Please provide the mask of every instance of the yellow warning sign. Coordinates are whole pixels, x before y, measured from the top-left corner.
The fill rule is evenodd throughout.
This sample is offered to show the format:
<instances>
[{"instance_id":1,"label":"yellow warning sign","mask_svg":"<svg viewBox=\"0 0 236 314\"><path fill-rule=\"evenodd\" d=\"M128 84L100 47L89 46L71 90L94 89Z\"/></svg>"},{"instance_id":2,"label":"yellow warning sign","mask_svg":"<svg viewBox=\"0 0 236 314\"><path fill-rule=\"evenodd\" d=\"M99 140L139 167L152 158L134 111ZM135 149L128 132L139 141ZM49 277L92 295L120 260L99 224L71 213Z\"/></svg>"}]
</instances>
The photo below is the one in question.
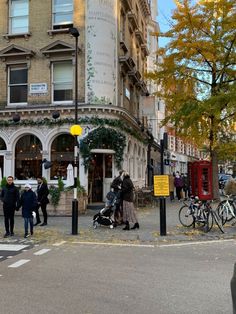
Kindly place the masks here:
<instances>
[{"instance_id":1,"label":"yellow warning sign","mask_svg":"<svg viewBox=\"0 0 236 314\"><path fill-rule=\"evenodd\" d=\"M169 196L169 176L167 175L155 175L154 178L154 196Z\"/></svg>"}]
</instances>

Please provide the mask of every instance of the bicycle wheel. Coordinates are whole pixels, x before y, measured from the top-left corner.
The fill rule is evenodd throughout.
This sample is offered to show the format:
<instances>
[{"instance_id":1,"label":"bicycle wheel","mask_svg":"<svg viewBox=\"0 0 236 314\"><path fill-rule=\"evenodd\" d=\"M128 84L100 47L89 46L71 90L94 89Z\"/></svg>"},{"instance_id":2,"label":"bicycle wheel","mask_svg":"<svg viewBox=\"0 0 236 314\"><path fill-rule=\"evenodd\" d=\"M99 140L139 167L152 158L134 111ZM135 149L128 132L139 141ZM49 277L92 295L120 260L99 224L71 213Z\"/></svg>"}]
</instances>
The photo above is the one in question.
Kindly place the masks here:
<instances>
[{"instance_id":1,"label":"bicycle wheel","mask_svg":"<svg viewBox=\"0 0 236 314\"><path fill-rule=\"evenodd\" d=\"M207 212L204 213L204 218L205 220L203 228L204 232L208 232L212 229L213 225L213 217L211 211Z\"/></svg>"},{"instance_id":2,"label":"bicycle wheel","mask_svg":"<svg viewBox=\"0 0 236 314\"><path fill-rule=\"evenodd\" d=\"M224 233L224 229L223 226L222 221L219 217L216 212L212 211L212 214L214 218L214 220L216 224L222 233Z\"/></svg>"},{"instance_id":3,"label":"bicycle wheel","mask_svg":"<svg viewBox=\"0 0 236 314\"><path fill-rule=\"evenodd\" d=\"M186 205L185 205L181 207L179 211L179 220L182 225L186 227L190 227L192 226L194 221L193 216L191 212L191 209Z\"/></svg>"},{"instance_id":4,"label":"bicycle wheel","mask_svg":"<svg viewBox=\"0 0 236 314\"><path fill-rule=\"evenodd\" d=\"M218 205L216 209L216 212L222 223L223 226L228 220L227 202L226 200L222 200L224 201L221 201Z\"/></svg>"}]
</instances>

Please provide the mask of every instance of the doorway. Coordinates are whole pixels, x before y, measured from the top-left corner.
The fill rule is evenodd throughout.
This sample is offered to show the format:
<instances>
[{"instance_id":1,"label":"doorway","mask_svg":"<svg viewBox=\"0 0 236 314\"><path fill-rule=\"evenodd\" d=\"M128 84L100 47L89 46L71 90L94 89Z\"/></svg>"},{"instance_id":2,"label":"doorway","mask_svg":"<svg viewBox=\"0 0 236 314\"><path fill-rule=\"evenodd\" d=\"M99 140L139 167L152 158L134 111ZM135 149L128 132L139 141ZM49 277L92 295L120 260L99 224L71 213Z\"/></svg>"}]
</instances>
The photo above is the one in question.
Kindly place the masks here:
<instances>
[{"instance_id":1,"label":"doorway","mask_svg":"<svg viewBox=\"0 0 236 314\"><path fill-rule=\"evenodd\" d=\"M112 181L113 175L113 156L112 154L100 153L94 153L92 157L93 157L89 167L88 174L88 187L90 203L103 202L105 201L106 194L110 191L110 185Z\"/></svg>"}]
</instances>

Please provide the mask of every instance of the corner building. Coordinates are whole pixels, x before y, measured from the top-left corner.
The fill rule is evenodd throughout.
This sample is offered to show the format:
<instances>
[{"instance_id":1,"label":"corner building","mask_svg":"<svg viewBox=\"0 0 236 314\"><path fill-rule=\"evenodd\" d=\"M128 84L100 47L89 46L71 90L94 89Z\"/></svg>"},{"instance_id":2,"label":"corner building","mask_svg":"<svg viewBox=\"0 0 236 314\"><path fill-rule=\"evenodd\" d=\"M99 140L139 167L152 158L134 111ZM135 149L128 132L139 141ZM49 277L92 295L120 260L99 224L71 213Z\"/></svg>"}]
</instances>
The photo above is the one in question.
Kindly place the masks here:
<instances>
[{"instance_id":1,"label":"corner building","mask_svg":"<svg viewBox=\"0 0 236 314\"><path fill-rule=\"evenodd\" d=\"M103 201L113 179L121 168L128 170L135 185L142 186L146 184L147 151L148 132L143 131L141 106L148 93L144 76L146 68L146 60L148 53L146 27L151 16L150 1L142 0L43 0L39 1L29 0L0 0L0 165L3 176L14 175L17 184L24 184L27 179L34 183L37 175L44 175L50 184L57 183L58 176L66 180L68 164L74 161L74 139L70 132L70 126L74 124L75 110L75 69L76 61L75 39L68 30L73 26L79 30L77 63L78 79L77 87L78 97L78 121L84 132L79 138L80 145L79 158L79 176L80 182L88 192L91 202ZM52 162L51 168L46 169L41 162L45 159Z\"/></svg>"}]
</instances>

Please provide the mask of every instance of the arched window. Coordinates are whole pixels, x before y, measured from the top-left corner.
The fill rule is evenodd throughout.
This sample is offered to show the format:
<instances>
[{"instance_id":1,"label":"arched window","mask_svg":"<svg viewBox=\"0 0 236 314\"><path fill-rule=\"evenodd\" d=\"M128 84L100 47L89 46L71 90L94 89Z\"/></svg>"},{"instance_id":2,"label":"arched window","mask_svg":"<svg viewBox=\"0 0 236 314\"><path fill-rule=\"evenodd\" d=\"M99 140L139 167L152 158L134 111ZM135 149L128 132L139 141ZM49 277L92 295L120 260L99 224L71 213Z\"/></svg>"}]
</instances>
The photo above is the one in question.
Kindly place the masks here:
<instances>
[{"instance_id":1,"label":"arched window","mask_svg":"<svg viewBox=\"0 0 236 314\"><path fill-rule=\"evenodd\" d=\"M42 145L39 139L34 135L25 135L19 139L16 145L15 152L15 175L16 179L21 180L30 179L34 179L38 176L42 175Z\"/></svg>"},{"instance_id":2,"label":"arched window","mask_svg":"<svg viewBox=\"0 0 236 314\"><path fill-rule=\"evenodd\" d=\"M74 138L72 135L68 134L62 134L57 137L54 140L51 147L51 159L52 163L51 174L51 179L58 179L60 176L62 179L66 179L67 173L67 167L69 163L73 163L74 157Z\"/></svg>"},{"instance_id":3,"label":"arched window","mask_svg":"<svg viewBox=\"0 0 236 314\"><path fill-rule=\"evenodd\" d=\"M0 150L6 150L6 146L5 142L1 137L0 139Z\"/></svg>"}]
</instances>

